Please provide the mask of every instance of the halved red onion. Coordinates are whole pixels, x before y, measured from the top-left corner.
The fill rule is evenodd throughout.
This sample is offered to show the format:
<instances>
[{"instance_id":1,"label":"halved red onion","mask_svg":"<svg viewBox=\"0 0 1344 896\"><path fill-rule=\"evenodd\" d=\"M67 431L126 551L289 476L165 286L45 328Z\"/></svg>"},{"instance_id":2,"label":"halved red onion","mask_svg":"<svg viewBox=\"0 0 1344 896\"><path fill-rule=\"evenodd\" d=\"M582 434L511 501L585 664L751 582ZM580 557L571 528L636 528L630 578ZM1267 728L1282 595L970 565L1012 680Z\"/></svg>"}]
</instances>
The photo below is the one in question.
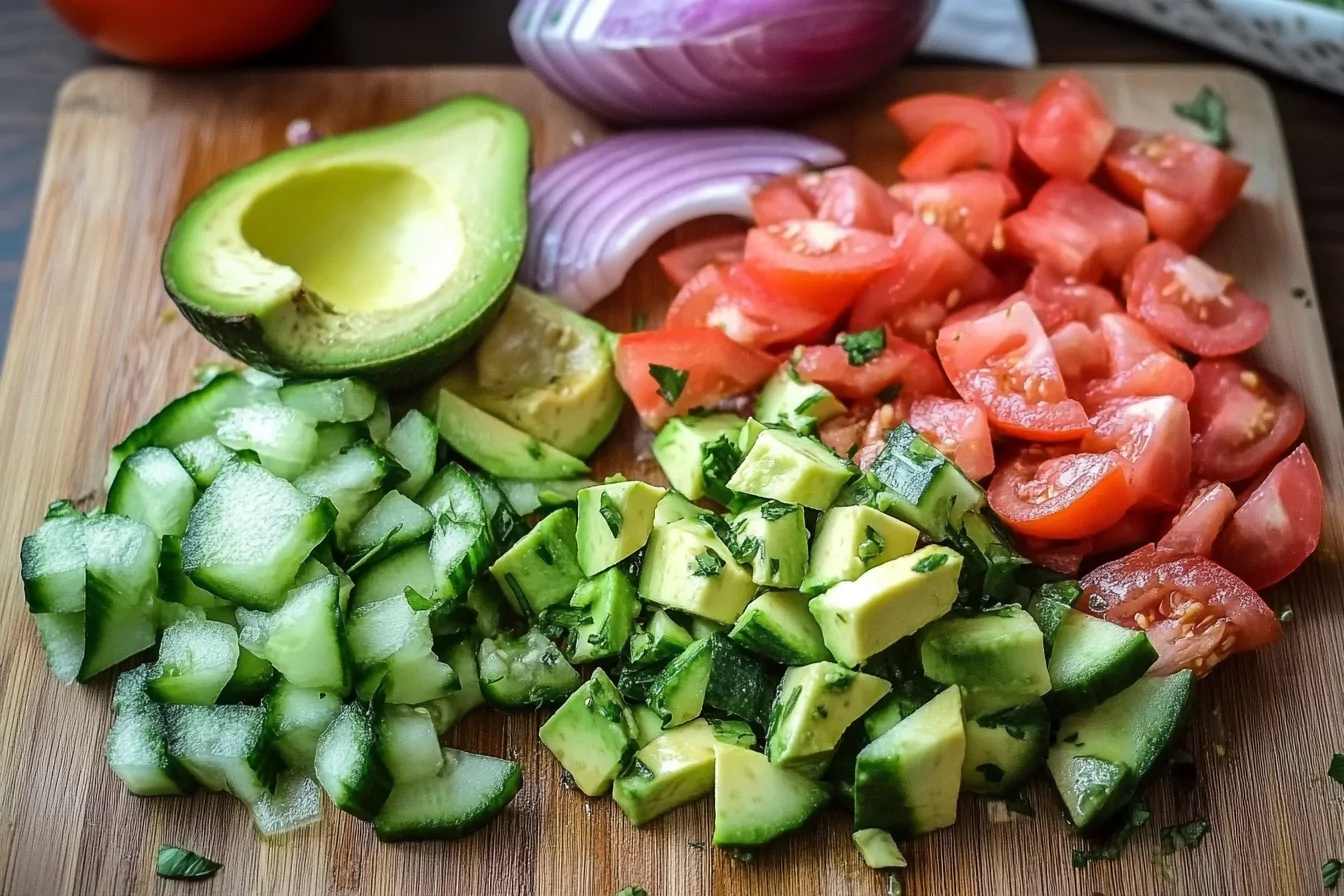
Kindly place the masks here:
<instances>
[{"instance_id":1,"label":"halved red onion","mask_svg":"<svg viewBox=\"0 0 1344 896\"><path fill-rule=\"evenodd\" d=\"M900 59L916 44L937 0L521 0L509 25L516 49L528 66L554 89L597 115L620 122L697 121L767 117L804 108L863 83Z\"/></svg>"},{"instance_id":2,"label":"halved red onion","mask_svg":"<svg viewBox=\"0 0 1344 896\"><path fill-rule=\"evenodd\" d=\"M845 154L827 143L798 134L774 130L737 128L705 130L655 130L616 135L568 156L537 173L532 179L528 246L519 273L522 280L584 312L618 287L631 267L663 233L696 218L723 214L751 219L750 196L763 182L780 175L841 164Z\"/></svg>"}]
</instances>

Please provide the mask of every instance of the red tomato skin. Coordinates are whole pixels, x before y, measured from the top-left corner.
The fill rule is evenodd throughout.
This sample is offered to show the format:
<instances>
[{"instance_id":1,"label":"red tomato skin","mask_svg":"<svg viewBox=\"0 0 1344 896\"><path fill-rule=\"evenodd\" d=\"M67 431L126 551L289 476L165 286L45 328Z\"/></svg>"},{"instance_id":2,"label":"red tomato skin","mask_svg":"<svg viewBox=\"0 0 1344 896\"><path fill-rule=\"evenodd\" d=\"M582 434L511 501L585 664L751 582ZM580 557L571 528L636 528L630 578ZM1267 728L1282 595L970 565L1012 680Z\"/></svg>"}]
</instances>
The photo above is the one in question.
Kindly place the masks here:
<instances>
[{"instance_id":1,"label":"red tomato skin","mask_svg":"<svg viewBox=\"0 0 1344 896\"><path fill-rule=\"evenodd\" d=\"M1027 111L1017 136L1019 146L1034 163L1050 175L1080 181L1089 180L1103 158L1115 132L1102 101L1090 83L1080 74L1069 72L1053 80L1040 92Z\"/></svg>"},{"instance_id":2,"label":"red tomato skin","mask_svg":"<svg viewBox=\"0 0 1344 896\"><path fill-rule=\"evenodd\" d=\"M872 398L885 389L898 383L902 385L902 394L917 395L946 395L949 390L941 369L931 353L908 341L888 335L887 344L880 354L861 365L852 365L842 345L808 346L794 363L797 371L805 380L824 386L838 397L845 399Z\"/></svg>"},{"instance_id":3,"label":"red tomato skin","mask_svg":"<svg viewBox=\"0 0 1344 896\"><path fill-rule=\"evenodd\" d=\"M659 264L670 281L679 288L683 286L708 264L732 264L742 260L746 237L744 232L711 237L678 246L657 256Z\"/></svg>"},{"instance_id":4,"label":"red tomato skin","mask_svg":"<svg viewBox=\"0 0 1344 896\"><path fill-rule=\"evenodd\" d=\"M933 181L946 177L954 172L968 170L975 167L981 155L981 139L976 130L960 124L948 122L937 126L915 144L898 165L898 172L907 181Z\"/></svg>"},{"instance_id":5,"label":"red tomato skin","mask_svg":"<svg viewBox=\"0 0 1344 896\"><path fill-rule=\"evenodd\" d=\"M897 252L888 238L880 234L840 226L827 221L805 220L752 229L747 236L744 255L745 261L759 281L796 303L821 313L841 314L852 304L859 290L879 273L891 267L897 260Z\"/></svg>"},{"instance_id":6,"label":"red tomato skin","mask_svg":"<svg viewBox=\"0 0 1344 896\"><path fill-rule=\"evenodd\" d=\"M751 202L753 217L757 227L763 227L812 218L816 215L816 200L805 188L797 175L784 175L769 181L752 195Z\"/></svg>"},{"instance_id":7,"label":"red tomato skin","mask_svg":"<svg viewBox=\"0 0 1344 896\"><path fill-rule=\"evenodd\" d=\"M620 335L614 355L616 376L646 425L656 431L671 417L687 413L697 407L712 405L723 399L746 393L758 386L777 368L777 361L769 355L737 344L720 330L712 328L647 331ZM650 373L651 363L688 371L687 381L676 402L671 406L658 394L659 386Z\"/></svg>"},{"instance_id":8,"label":"red tomato skin","mask_svg":"<svg viewBox=\"0 0 1344 896\"><path fill-rule=\"evenodd\" d=\"M1104 270L1116 278L1126 270L1134 256L1148 242L1148 224L1142 213L1120 202L1093 185L1057 177L1048 182L1037 191L1028 206L1029 210L1049 215L1060 215L1089 230L1097 240L1097 258Z\"/></svg>"},{"instance_id":9,"label":"red tomato skin","mask_svg":"<svg viewBox=\"0 0 1344 896\"><path fill-rule=\"evenodd\" d=\"M1120 400L1103 405L1091 419L1092 432L1085 436L1080 445L1081 451L1095 453L1113 451L1125 460L1126 473L1135 497L1135 507L1139 510L1172 510L1177 508L1185 494L1191 471L1191 436L1189 412L1184 403L1170 396Z\"/></svg>"},{"instance_id":10,"label":"red tomato skin","mask_svg":"<svg viewBox=\"0 0 1344 896\"><path fill-rule=\"evenodd\" d=\"M915 400L910 407L908 423L932 445L951 459L967 477L978 481L994 473L995 462L988 419L983 409L971 404L953 399L926 395Z\"/></svg>"},{"instance_id":11,"label":"red tomato skin","mask_svg":"<svg viewBox=\"0 0 1344 896\"><path fill-rule=\"evenodd\" d=\"M1193 489L1168 529L1157 543L1158 550L1173 556L1211 556L1215 540L1236 508L1236 497L1228 486L1219 482Z\"/></svg>"},{"instance_id":12,"label":"red tomato skin","mask_svg":"<svg viewBox=\"0 0 1344 896\"><path fill-rule=\"evenodd\" d=\"M1303 443L1276 465L1264 480L1245 495L1216 542L1213 554L1215 560L1240 577L1252 588L1263 590L1281 581L1298 568L1316 550L1322 529L1324 496L1319 470L1307 446Z\"/></svg>"},{"instance_id":13,"label":"red tomato skin","mask_svg":"<svg viewBox=\"0 0 1344 896\"><path fill-rule=\"evenodd\" d=\"M1088 282L1097 282L1106 271L1100 252L1100 242L1089 228L1062 214L1035 210L1030 207L1005 219L1002 231L1007 252L1037 265L1046 265L1069 277Z\"/></svg>"},{"instance_id":14,"label":"red tomato skin","mask_svg":"<svg viewBox=\"0 0 1344 896\"><path fill-rule=\"evenodd\" d=\"M1169 346L1141 322L1124 314L1102 314L1098 321L1098 329L1107 346L1110 359L1110 376L1103 380L1095 380L1086 387L1083 403L1090 410L1094 411L1107 402L1118 398L1169 395L1188 403L1195 388L1194 372L1176 357Z\"/></svg>"},{"instance_id":15,"label":"red tomato skin","mask_svg":"<svg viewBox=\"0 0 1344 896\"><path fill-rule=\"evenodd\" d=\"M233 0L227 3L185 3L178 0L48 0L51 7L70 26L107 52L134 62L173 66L202 66L243 59L280 46L305 31L332 6L333 0Z\"/></svg>"},{"instance_id":16,"label":"red tomato skin","mask_svg":"<svg viewBox=\"0 0 1344 896\"><path fill-rule=\"evenodd\" d=\"M1305 408L1300 397L1277 377L1251 367L1238 358L1204 359L1193 368L1194 388L1189 404L1193 437L1193 470L1201 478L1233 483L1249 479L1278 459L1297 441L1305 422Z\"/></svg>"},{"instance_id":17,"label":"red tomato skin","mask_svg":"<svg viewBox=\"0 0 1344 896\"><path fill-rule=\"evenodd\" d=\"M811 172L800 176L801 185L815 198L816 217L845 227L882 233L891 233L893 215L899 210L897 203L884 188L864 172L854 166L844 166L819 172Z\"/></svg>"},{"instance_id":18,"label":"red tomato skin","mask_svg":"<svg viewBox=\"0 0 1344 896\"><path fill-rule=\"evenodd\" d=\"M1106 530L1120 521L1134 502L1121 458L1115 454L1089 454L1071 453L1062 446L1026 446L1000 464L987 491L989 505L1013 531L1032 537L1063 541L1086 538Z\"/></svg>"},{"instance_id":19,"label":"red tomato skin","mask_svg":"<svg viewBox=\"0 0 1344 896\"><path fill-rule=\"evenodd\" d=\"M784 300L755 278L750 269L741 264L711 264L703 268L682 287L668 309L663 326L670 329L714 327L722 330L737 343L756 349L791 348L796 344L814 342L824 337L834 325L834 317Z\"/></svg>"},{"instance_id":20,"label":"red tomato skin","mask_svg":"<svg viewBox=\"0 0 1344 896\"><path fill-rule=\"evenodd\" d=\"M977 133L980 143L977 163L998 171L1007 171L1012 157L1014 144L1012 131L995 105L989 101L976 97L957 94L933 93L913 97L897 102L888 108L888 114L910 144L918 143L939 126L950 123L969 127Z\"/></svg>"}]
</instances>

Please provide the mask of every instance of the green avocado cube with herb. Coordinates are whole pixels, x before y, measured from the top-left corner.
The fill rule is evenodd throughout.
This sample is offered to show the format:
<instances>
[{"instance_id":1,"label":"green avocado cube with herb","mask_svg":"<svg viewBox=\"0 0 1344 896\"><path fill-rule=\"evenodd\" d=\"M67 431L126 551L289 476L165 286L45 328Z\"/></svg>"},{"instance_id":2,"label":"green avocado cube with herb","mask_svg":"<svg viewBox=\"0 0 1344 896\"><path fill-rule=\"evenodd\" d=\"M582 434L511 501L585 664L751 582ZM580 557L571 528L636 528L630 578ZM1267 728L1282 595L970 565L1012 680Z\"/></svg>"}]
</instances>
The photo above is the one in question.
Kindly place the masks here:
<instances>
[{"instance_id":1,"label":"green avocado cube with herb","mask_svg":"<svg viewBox=\"0 0 1344 896\"><path fill-rule=\"evenodd\" d=\"M810 601L809 609L821 628L826 646L836 660L850 666L855 666L904 637L913 633L950 611L957 597L962 558L957 552L939 545L930 545L915 552L872 568L852 582L842 582Z\"/></svg>"},{"instance_id":2,"label":"green avocado cube with herb","mask_svg":"<svg viewBox=\"0 0 1344 896\"><path fill-rule=\"evenodd\" d=\"M657 609L645 623L637 623L629 641L629 658L632 665L639 666L654 666L669 661L684 651L694 640L693 636L681 625L670 617L665 610Z\"/></svg>"},{"instance_id":3,"label":"green avocado cube with herb","mask_svg":"<svg viewBox=\"0 0 1344 896\"><path fill-rule=\"evenodd\" d=\"M535 620L547 608L569 600L584 577L577 556L577 518L572 508L562 507L549 515L505 552L489 569L513 610Z\"/></svg>"},{"instance_id":4,"label":"green avocado cube with herb","mask_svg":"<svg viewBox=\"0 0 1344 896\"><path fill-rule=\"evenodd\" d=\"M867 505L831 507L820 519L808 563L807 576L801 587L805 593L818 594L842 581L853 581L869 569L913 552L920 535L915 528Z\"/></svg>"},{"instance_id":5,"label":"green avocado cube with herb","mask_svg":"<svg viewBox=\"0 0 1344 896\"><path fill-rule=\"evenodd\" d=\"M680 493L674 490L668 490L655 508L654 517L654 527L660 527L679 520L694 520L711 513L692 502Z\"/></svg>"},{"instance_id":6,"label":"green avocado cube with herb","mask_svg":"<svg viewBox=\"0 0 1344 896\"><path fill-rule=\"evenodd\" d=\"M819 424L845 413L845 407L832 393L823 386L803 380L791 363L787 361L766 381L757 398L754 416L763 424L781 424L801 433L814 434Z\"/></svg>"},{"instance_id":7,"label":"green avocado cube with herb","mask_svg":"<svg viewBox=\"0 0 1344 896\"><path fill-rule=\"evenodd\" d=\"M842 459L815 439L779 430L770 429L761 433L727 484L730 491L789 504L799 504L817 510L827 510L853 475L853 469Z\"/></svg>"},{"instance_id":8,"label":"green avocado cube with herb","mask_svg":"<svg viewBox=\"0 0 1344 896\"><path fill-rule=\"evenodd\" d=\"M744 420L736 415L719 413L697 416L676 417L667 422L653 441L652 451L672 487L692 502L706 496L706 460L714 461L717 448L712 447L722 439L737 453L736 442ZM715 468L712 462L709 467L712 480ZM731 469L723 479L724 483L732 474Z\"/></svg>"},{"instance_id":9,"label":"green avocado cube with herb","mask_svg":"<svg viewBox=\"0 0 1344 896\"><path fill-rule=\"evenodd\" d=\"M646 543L653 526L656 509L667 490L639 481L623 481L594 486L581 490L578 495L577 549L579 564L585 575L592 577L640 550Z\"/></svg>"},{"instance_id":10,"label":"green avocado cube with herb","mask_svg":"<svg viewBox=\"0 0 1344 896\"><path fill-rule=\"evenodd\" d=\"M1014 606L970 616L947 617L930 624L921 635L920 650L924 673L930 679L946 684L956 684L969 691L988 691L1032 697L1039 697L1049 692L1051 687L1041 631L1029 613Z\"/></svg>"},{"instance_id":11,"label":"green avocado cube with herb","mask_svg":"<svg viewBox=\"0 0 1344 896\"><path fill-rule=\"evenodd\" d=\"M586 611L587 620L571 629L569 641L569 657L572 662L585 663L619 656L625 648L641 606L629 576L625 571L614 567L580 583L571 599L571 606Z\"/></svg>"},{"instance_id":12,"label":"green avocado cube with herb","mask_svg":"<svg viewBox=\"0 0 1344 896\"><path fill-rule=\"evenodd\" d=\"M739 514L733 519L732 526L737 560L751 566L753 581L760 585L775 588L796 588L802 583L807 567L808 533L802 506L770 501Z\"/></svg>"},{"instance_id":13,"label":"green avocado cube with herb","mask_svg":"<svg viewBox=\"0 0 1344 896\"><path fill-rule=\"evenodd\" d=\"M751 450L760 434L769 428L753 417L746 420L738 436L738 449L744 457Z\"/></svg>"},{"instance_id":14,"label":"green avocado cube with herb","mask_svg":"<svg viewBox=\"0 0 1344 896\"><path fill-rule=\"evenodd\" d=\"M828 764L843 733L891 690L890 682L872 675L853 671L832 662L820 662L790 669L784 675L771 713L766 752L772 763L794 769L813 778L819 777Z\"/></svg>"},{"instance_id":15,"label":"green avocado cube with herb","mask_svg":"<svg viewBox=\"0 0 1344 896\"><path fill-rule=\"evenodd\" d=\"M756 586L749 572L734 559L732 554L707 523L697 520L682 520L652 529L642 566L639 587L640 596L653 603L726 624L732 624L755 594Z\"/></svg>"},{"instance_id":16,"label":"green avocado cube with herb","mask_svg":"<svg viewBox=\"0 0 1344 896\"><path fill-rule=\"evenodd\" d=\"M774 765L762 754L743 747L720 743L715 745L715 772L714 789L715 817L713 839L714 845L726 848L750 848L760 846L803 826L830 798L825 787L792 770Z\"/></svg>"},{"instance_id":17,"label":"green avocado cube with herb","mask_svg":"<svg viewBox=\"0 0 1344 896\"><path fill-rule=\"evenodd\" d=\"M612 791L613 797L632 824L642 825L674 809L710 794L714 786L714 745L721 742L747 747L753 746L756 740L749 726L742 722L695 720L663 731L643 745L635 755L630 771L616 779Z\"/></svg>"},{"instance_id":18,"label":"green avocado cube with herb","mask_svg":"<svg viewBox=\"0 0 1344 896\"><path fill-rule=\"evenodd\" d=\"M995 796L1014 793L1045 763L1048 749L1051 720L1042 700L1038 698L1024 698L1019 695L963 691L965 722L966 750L962 773L963 790Z\"/></svg>"},{"instance_id":19,"label":"green avocado cube with herb","mask_svg":"<svg viewBox=\"0 0 1344 896\"><path fill-rule=\"evenodd\" d=\"M595 670L591 678L576 690L539 729L540 739L572 777L579 788L588 796L598 796L607 792L614 780L638 749L636 739L638 730L634 717L606 673L600 668Z\"/></svg>"},{"instance_id":20,"label":"green avocado cube with herb","mask_svg":"<svg viewBox=\"0 0 1344 896\"><path fill-rule=\"evenodd\" d=\"M780 590L763 592L748 604L728 635L730 639L756 653L787 666L802 666L831 659L818 624L809 611L807 596L797 591Z\"/></svg>"}]
</instances>

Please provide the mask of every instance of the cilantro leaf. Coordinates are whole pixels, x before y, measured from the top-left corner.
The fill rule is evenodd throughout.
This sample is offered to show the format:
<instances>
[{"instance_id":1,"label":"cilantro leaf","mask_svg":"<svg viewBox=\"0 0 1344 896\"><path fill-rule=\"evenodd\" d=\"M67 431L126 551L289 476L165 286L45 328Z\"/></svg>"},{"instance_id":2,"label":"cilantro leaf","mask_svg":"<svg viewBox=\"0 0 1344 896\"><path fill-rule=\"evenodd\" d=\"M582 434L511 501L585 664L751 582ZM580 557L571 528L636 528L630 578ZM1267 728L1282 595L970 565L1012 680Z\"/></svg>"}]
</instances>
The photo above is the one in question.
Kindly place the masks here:
<instances>
[{"instance_id":1,"label":"cilantro leaf","mask_svg":"<svg viewBox=\"0 0 1344 896\"><path fill-rule=\"evenodd\" d=\"M726 506L732 499L733 493L726 484L743 461L743 454L737 444L736 440L725 434L702 447L702 471L706 496Z\"/></svg>"},{"instance_id":2,"label":"cilantro leaf","mask_svg":"<svg viewBox=\"0 0 1344 896\"><path fill-rule=\"evenodd\" d=\"M778 520L798 510L800 505L790 504L772 500L760 505L759 511L763 520L769 522Z\"/></svg>"},{"instance_id":3,"label":"cilantro leaf","mask_svg":"<svg viewBox=\"0 0 1344 896\"><path fill-rule=\"evenodd\" d=\"M710 578L718 576L727 563L712 548L706 548L701 552L693 557L691 569L691 574L699 577Z\"/></svg>"},{"instance_id":4,"label":"cilantro leaf","mask_svg":"<svg viewBox=\"0 0 1344 896\"><path fill-rule=\"evenodd\" d=\"M649 374L659 385L657 393L669 406L674 405L681 395L685 387L689 375L689 371L657 364L649 364Z\"/></svg>"},{"instance_id":5,"label":"cilantro leaf","mask_svg":"<svg viewBox=\"0 0 1344 896\"><path fill-rule=\"evenodd\" d=\"M613 538L619 537L623 522L623 515L607 491L603 491L600 496L599 507L599 512L606 524Z\"/></svg>"},{"instance_id":6,"label":"cilantro leaf","mask_svg":"<svg viewBox=\"0 0 1344 896\"><path fill-rule=\"evenodd\" d=\"M939 552L928 555L915 563L911 569L915 572L924 574L931 573L946 564L948 558L948 554Z\"/></svg>"},{"instance_id":7,"label":"cilantro leaf","mask_svg":"<svg viewBox=\"0 0 1344 896\"><path fill-rule=\"evenodd\" d=\"M1177 103L1173 105L1173 110L1177 116L1192 122L1202 128L1206 133L1206 141L1217 148L1225 149L1231 145L1227 124L1227 108L1224 99L1208 85L1202 87L1193 99L1186 103Z\"/></svg>"},{"instance_id":8,"label":"cilantro leaf","mask_svg":"<svg viewBox=\"0 0 1344 896\"><path fill-rule=\"evenodd\" d=\"M1321 872L1323 887L1328 890L1333 890L1337 888L1341 875L1341 870L1344 869L1344 864L1338 859L1329 859L1321 865Z\"/></svg>"},{"instance_id":9,"label":"cilantro leaf","mask_svg":"<svg viewBox=\"0 0 1344 896\"><path fill-rule=\"evenodd\" d=\"M769 574L772 579L778 578L781 564L779 559L773 557L769 559Z\"/></svg>"},{"instance_id":10,"label":"cilantro leaf","mask_svg":"<svg viewBox=\"0 0 1344 896\"><path fill-rule=\"evenodd\" d=\"M1337 753L1333 755L1328 771L1328 775L1334 780L1344 786L1344 754Z\"/></svg>"},{"instance_id":11,"label":"cilantro leaf","mask_svg":"<svg viewBox=\"0 0 1344 896\"><path fill-rule=\"evenodd\" d=\"M1206 819L1195 819L1185 823L1161 828L1160 834L1161 846L1161 854L1165 856L1173 854L1183 847L1190 849L1197 848L1210 830L1210 822Z\"/></svg>"},{"instance_id":12,"label":"cilantro leaf","mask_svg":"<svg viewBox=\"0 0 1344 896\"><path fill-rule=\"evenodd\" d=\"M628 886L617 892L616 896L649 896L648 892L643 887L635 886Z\"/></svg>"},{"instance_id":13,"label":"cilantro leaf","mask_svg":"<svg viewBox=\"0 0 1344 896\"><path fill-rule=\"evenodd\" d=\"M865 531L865 540L858 546L858 558L866 564L880 556L885 547L885 540L872 526L866 526Z\"/></svg>"},{"instance_id":14,"label":"cilantro leaf","mask_svg":"<svg viewBox=\"0 0 1344 896\"><path fill-rule=\"evenodd\" d=\"M861 366L879 355L886 348L886 332L884 327L878 327L873 329L852 334L845 334L840 337L840 343L847 355L849 364L853 366Z\"/></svg>"},{"instance_id":15,"label":"cilantro leaf","mask_svg":"<svg viewBox=\"0 0 1344 896\"><path fill-rule=\"evenodd\" d=\"M1135 802L1130 806L1128 815L1107 841L1100 848L1093 850L1074 850L1072 856L1072 864L1074 868L1084 868L1093 861L1118 859L1124 852L1135 831L1145 825L1151 816L1143 803Z\"/></svg>"},{"instance_id":16,"label":"cilantro leaf","mask_svg":"<svg viewBox=\"0 0 1344 896\"><path fill-rule=\"evenodd\" d=\"M169 879L184 880L195 880L213 877L222 865L189 850L168 846L159 847L156 862L156 872L158 876Z\"/></svg>"}]
</instances>

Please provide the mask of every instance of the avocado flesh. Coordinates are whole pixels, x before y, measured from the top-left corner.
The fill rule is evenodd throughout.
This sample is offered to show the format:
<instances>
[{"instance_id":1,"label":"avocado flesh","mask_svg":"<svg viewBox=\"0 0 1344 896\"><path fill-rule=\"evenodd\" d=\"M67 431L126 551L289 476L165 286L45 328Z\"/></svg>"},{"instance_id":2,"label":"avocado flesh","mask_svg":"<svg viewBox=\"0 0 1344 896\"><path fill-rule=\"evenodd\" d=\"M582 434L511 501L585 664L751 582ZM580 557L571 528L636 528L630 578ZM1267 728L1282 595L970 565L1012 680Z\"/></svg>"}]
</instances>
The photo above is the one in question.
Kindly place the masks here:
<instances>
[{"instance_id":1,"label":"avocado flesh","mask_svg":"<svg viewBox=\"0 0 1344 896\"><path fill-rule=\"evenodd\" d=\"M463 96L393 125L334 137L276 153L222 177L191 202L172 227L161 262L165 286L184 315L212 342L249 364L271 372L322 377L358 373L388 385L404 385L432 377L463 354L495 319L521 256L525 238L529 137L526 122L513 108L483 96Z\"/></svg>"},{"instance_id":2,"label":"avocado flesh","mask_svg":"<svg viewBox=\"0 0 1344 896\"><path fill-rule=\"evenodd\" d=\"M612 357L613 335L598 323L576 313L554 300L516 284L497 322L468 355L440 382L440 386L544 442L582 459L595 451L615 427L624 405L623 394L616 379Z\"/></svg>"}]
</instances>

